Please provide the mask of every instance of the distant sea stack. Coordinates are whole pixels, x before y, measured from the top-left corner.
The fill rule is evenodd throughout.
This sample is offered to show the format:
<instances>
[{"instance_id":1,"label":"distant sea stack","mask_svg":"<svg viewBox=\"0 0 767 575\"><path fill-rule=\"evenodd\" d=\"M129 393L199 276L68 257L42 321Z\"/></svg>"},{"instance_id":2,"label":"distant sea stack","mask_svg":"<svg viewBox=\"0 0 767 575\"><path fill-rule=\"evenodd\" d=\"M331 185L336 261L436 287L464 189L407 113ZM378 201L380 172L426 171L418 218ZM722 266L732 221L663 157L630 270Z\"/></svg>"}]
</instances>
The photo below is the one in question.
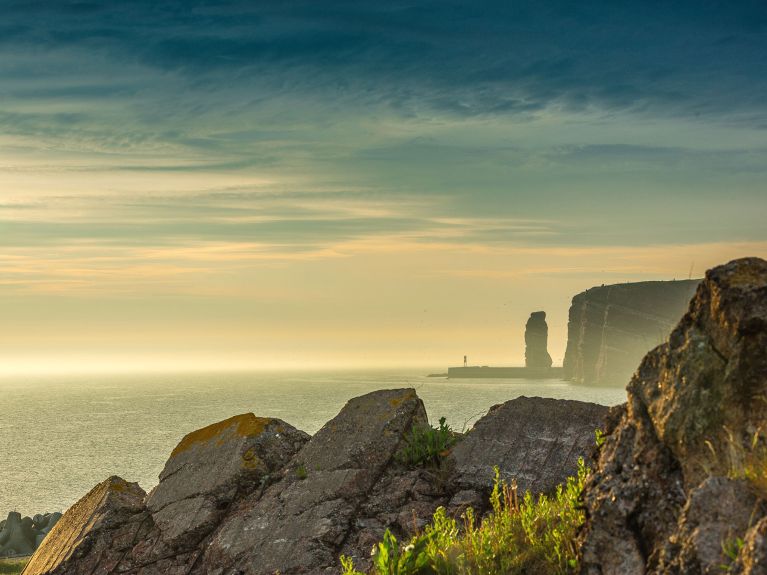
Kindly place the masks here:
<instances>
[{"instance_id":1,"label":"distant sea stack","mask_svg":"<svg viewBox=\"0 0 767 575\"><path fill-rule=\"evenodd\" d=\"M526 324L525 335L525 365L529 368L550 368L552 365L552 359L547 350L548 331L548 327L545 319L547 314L543 311L532 312Z\"/></svg>"},{"instance_id":2,"label":"distant sea stack","mask_svg":"<svg viewBox=\"0 0 767 575\"><path fill-rule=\"evenodd\" d=\"M700 282L696 280L642 282L611 285L592 288L574 296L569 313L567 348L563 364L565 377L584 384L626 384L643 356L650 350L665 341L674 326L686 311L690 300Z\"/></svg>"}]
</instances>

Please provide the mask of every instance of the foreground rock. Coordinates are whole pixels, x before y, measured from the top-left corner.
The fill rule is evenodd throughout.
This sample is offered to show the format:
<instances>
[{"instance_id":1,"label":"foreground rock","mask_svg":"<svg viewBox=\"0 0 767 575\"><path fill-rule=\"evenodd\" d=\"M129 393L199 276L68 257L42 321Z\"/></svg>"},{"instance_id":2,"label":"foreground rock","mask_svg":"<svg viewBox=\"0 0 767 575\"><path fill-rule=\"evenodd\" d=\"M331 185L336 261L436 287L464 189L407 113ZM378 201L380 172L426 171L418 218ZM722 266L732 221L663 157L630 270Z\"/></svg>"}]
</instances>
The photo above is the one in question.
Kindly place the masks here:
<instances>
[{"instance_id":1,"label":"foreground rock","mask_svg":"<svg viewBox=\"0 0 767 575\"><path fill-rule=\"evenodd\" d=\"M191 433L184 438L174 450L159 478L160 482L146 500L146 505L165 542L173 546L193 547L219 523L231 503L239 496L257 491L262 479L270 473L279 470L302 445L308 441L309 436L278 419L259 418L248 412Z\"/></svg>"},{"instance_id":2,"label":"foreground rock","mask_svg":"<svg viewBox=\"0 0 767 575\"><path fill-rule=\"evenodd\" d=\"M70 510L35 555L25 574L137 573L141 575L338 573L341 552L354 557L359 568L368 566L370 548L389 528L401 539L424 525L441 504L456 516L470 504L481 512L486 507L495 464L500 465L505 476L537 492L548 490L574 471L577 457L588 454L606 408L579 402L523 397L493 408L438 467L411 467L399 462L397 455L413 427L428 424L424 407L413 389L381 390L352 400L312 438L278 420L264 420L247 413L189 434L175 449L160 477L161 481L148 497L136 486L114 477L97 487Z\"/></svg>"},{"instance_id":3,"label":"foreground rock","mask_svg":"<svg viewBox=\"0 0 767 575\"><path fill-rule=\"evenodd\" d=\"M494 466L498 466L502 477L509 482L516 481L521 491L529 490L536 494L550 492L567 477L577 472L577 459L591 453L595 443L595 430L601 427L608 407L576 401L520 397L490 409L457 444L439 469L410 469L390 464L356 515L354 524L341 551L354 558L356 567L366 569L370 567L370 549L389 528L399 540L408 538L428 523L437 507L444 506L452 516L459 517L469 506L481 515L489 509L489 495L493 487Z\"/></svg>"},{"instance_id":4,"label":"foreground rock","mask_svg":"<svg viewBox=\"0 0 767 575\"><path fill-rule=\"evenodd\" d=\"M566 477L576 474L578 458L589 452L595 441L595 431L602 426L608 407L579 401L521 397L489 409L489 413L478 422L464 440L455 447L452 454L456 468L455 482L460 489L487 492L492 485L494 466L498 466L502 478L509 482L514 478L521 493L530 490L535 493L550 492Z\"/></svg>"},{"instance_id":5,"label":"foreground rock","mask_svg":"<svg viewBox=\"0 0 767 575\"><path fill-rule=\"evenodd\" d=\"M427 420L423 404L413 390L392 390L370 394L351 400L338 416L326 424L292 460L289 472L258 501L245 503L242 509L227 519L213 538L204 560L205 572L214 573L236 571L242 573L305 572L322 566L329 567L337 562L337 550L346 537L356 510L394 455L405 433L417 424L425 424Z\"/></svg>"},{"instance_id":6,"label":"foreground rock","mask_svg":"<svg viewBox=\"0 0 767 575\"><path fill-rule=\"evenodd\" d=\"M699 280L642 282L611 285L592 288L573 297L569 313L567 346L563 364L566 378L585 384L625 385L646 353L666 339L687 309L689 301L699 284Z\"/></svg>"},{"instance_id":7,"label":"foreground rock","mask_svg":"<svg viewBox=\"0 0 767 575\"><path fill-rule=\"evenodd\" d=\"M548 334L548 327L545 320L546 314L544 311L532 312L526 324L525 335L525 366L531 368L550 368L552 365L552 359L547 350Z\"/></svg>"},{"instance_id":8,"label":"foreground rock","mask_svg":"<svg viewBox=\"0 0 767 575\"><path fill-rule=\"evenodd\" d=\"M118 477L111 477L92 489L92 490L65 513L33 556L25 569L24 573L54 573L83 575L98 572L110 572L131 548L145 518L143 502L146 493L135 483L129 483Z\"/></svg>"},{"instance_id":9,"label":"foreground rock","mask_svg":"<svg viewBox=\"0 0 767 575\"><path fill-rule=\"evenodd\" d=\"M589 479L584 496L588 518L582 541L582 571L590 575L675 574L720 573L725 569L751 574L767 572L766 563L764 486L757 476L764 473L765 456L764 434L767 421L767 281L767 261L748 257L708 271L687 312L666 343L647 354L628 387L628 404L613 411L594 474ZM737 550L737 539L747 542L735 565L723 549Z\"/></svg>"}]
</instances>

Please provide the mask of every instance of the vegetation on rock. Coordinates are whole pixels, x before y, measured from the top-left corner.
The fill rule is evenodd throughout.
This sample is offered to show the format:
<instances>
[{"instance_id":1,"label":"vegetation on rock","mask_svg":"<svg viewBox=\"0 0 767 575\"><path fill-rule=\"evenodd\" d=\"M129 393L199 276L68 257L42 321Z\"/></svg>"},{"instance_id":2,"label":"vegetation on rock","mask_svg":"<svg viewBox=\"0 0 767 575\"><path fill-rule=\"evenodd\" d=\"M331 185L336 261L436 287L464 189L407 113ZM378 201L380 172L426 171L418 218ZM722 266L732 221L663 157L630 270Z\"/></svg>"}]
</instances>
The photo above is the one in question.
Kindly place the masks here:
<instances>
[{"instance_id":1,"label":"vegetation on rock","mask_svg":"<svg viewBox=\"0 0 767 575\"><path fill-rule=\"evenodd\" d=\"M493 511L480 520L470 507L464 514L462 527L440 507L435 513L431 524L405 544L399 541L387 530L382 540L373 550L373 572L377 575L420 575L427 574L446 575L513 574L534 573L540 575L562 575L578 572L576 534L585 518L579 501L588 470L580 458L577 475L560 484L552 496L540 495L536 500L528 490L520 502L515 484L509 485L502 481L497 467L490 503ZM341 556L343 575L361 575L355 568L351 558Z\"/></svg>"},{"instance_id":2,"label":"vegetation on rock","mask_svg":"<svg viewBox=\"0 0 767 575\"><path fill-rule=\"evenodd\" d=\"M450 449L457 441L459 436L446 422L446 418L442 417L439 421L439 426L435 428L429 425L414 425L404 439L404 446L395 454L395 459L401 463L411 467L426 466L437 466L442 458L448 454Z\"/></svg>"}]
</instances>

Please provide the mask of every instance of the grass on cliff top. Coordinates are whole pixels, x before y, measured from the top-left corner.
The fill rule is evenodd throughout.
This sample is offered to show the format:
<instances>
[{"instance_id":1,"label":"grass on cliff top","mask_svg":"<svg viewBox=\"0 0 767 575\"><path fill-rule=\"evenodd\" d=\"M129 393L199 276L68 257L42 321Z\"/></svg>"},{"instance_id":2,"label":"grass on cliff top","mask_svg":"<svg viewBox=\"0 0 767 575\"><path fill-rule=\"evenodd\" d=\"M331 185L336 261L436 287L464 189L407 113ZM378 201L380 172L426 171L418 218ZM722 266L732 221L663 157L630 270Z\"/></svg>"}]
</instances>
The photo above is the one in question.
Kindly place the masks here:
<instances>
[{"instance_id":1,"label":"grass on cliff top","mask_svg":"<svg viewBox=\"0 0 767 575\"><path fill-rule=\"evenodd\" d=\"M471 508L464 514L461 527L441 506L435 513L431 524L405 544L399 541L387 530L382 541L373 549L373 572L377 575L479 575L508 574L564 575L578 572L577 549L575 543L576 533L586 519L580 505L580 498L588 470L580 458L577 474L558 487L552 496L541 495L536 499L528 491L520 502L514 485L510 486L501 480L497 468L490 502L493 511L480 521ZM361 575L355 568L351 558L342 556L343 575Z\"/></svg>"},{"instance_id":2,"label":"grass on cliff top","mask_svg":"<svg viewBox=\"0 0 767 575\"><path fill-rule=\"evenodd\" d=\"M17 575L21 573L29 559L27 556L23 558L5 559L0 559L0 575Z\"/></svg>"}]
</instances>

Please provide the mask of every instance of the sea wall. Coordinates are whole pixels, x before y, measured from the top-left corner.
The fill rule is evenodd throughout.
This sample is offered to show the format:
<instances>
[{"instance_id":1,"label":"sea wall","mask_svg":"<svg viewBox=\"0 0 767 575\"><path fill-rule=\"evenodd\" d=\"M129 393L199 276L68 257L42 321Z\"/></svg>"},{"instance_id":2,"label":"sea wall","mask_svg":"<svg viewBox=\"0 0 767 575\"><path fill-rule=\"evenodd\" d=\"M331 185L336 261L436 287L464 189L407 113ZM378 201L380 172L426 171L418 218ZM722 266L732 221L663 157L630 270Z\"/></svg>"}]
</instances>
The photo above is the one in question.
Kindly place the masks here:
<instances>
[{"instance_id":1,"label":"sea wall","mask_svg":"<svg viewBox=\"0 0 767 575\"><path fill-rule=\"evenodd\" d=\"M671 331L685 312L701 280L682 280L678 281L656 281L619 284L595 287L574 296L569 312L567 349L563 363L565 377L582 384L625 385L646 353L666 340Z\"/></svg>"},{"instance_id":2,"label":"sea wall","mask_svg":"<svg viewBox=\"0 0 767 575\"><path fill-rule=\"evenodd\" d=\"M38 514L33 517L23 517L17 512L10 512L5 520L0 521L0 558L30 555L37 549L47 535L63 515L57 512L53 513Z\"/></svg>"}]
</instances>

